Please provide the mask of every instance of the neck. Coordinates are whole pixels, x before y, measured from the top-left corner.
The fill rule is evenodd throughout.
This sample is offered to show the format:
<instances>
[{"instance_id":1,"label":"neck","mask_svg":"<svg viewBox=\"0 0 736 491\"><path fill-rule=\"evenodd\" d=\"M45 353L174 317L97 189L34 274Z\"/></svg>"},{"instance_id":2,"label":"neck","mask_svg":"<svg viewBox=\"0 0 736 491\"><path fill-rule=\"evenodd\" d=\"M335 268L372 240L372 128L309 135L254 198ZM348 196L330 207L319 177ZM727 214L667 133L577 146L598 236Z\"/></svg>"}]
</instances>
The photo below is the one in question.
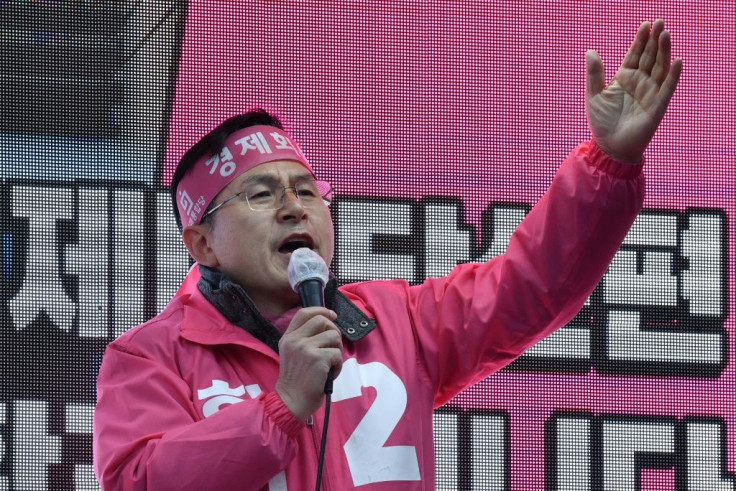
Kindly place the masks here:
<instances>
[{"instance_id":1,"label":"neck","mask_svg":"<svg viewBox=\"0 0 736 491\"><path fill-rule=\"evenodd\" d=\"M245 290L252 300L257 308L261 312L267 317L276 318L282 315L286 312L300 306L301 305L299 297L296 293L291 290L278 294L269 295L267 294L254 294L247 290Z\"/></svg>"}]
</instances>

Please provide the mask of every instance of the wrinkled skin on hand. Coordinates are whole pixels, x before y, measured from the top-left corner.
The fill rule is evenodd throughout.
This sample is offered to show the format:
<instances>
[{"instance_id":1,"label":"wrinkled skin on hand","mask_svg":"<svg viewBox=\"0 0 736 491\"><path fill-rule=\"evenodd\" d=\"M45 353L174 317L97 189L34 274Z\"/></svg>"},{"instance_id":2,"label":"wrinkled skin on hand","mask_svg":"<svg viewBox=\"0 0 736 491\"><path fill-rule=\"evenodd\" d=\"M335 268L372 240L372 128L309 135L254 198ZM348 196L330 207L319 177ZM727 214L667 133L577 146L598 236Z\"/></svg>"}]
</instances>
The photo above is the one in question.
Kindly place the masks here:
<instances>
[{"instance_id":1,"label":"wrinkled skin on hand","mask_svg":"<svg viewBox=\"0 0 736 491\"><path fill-rule=\"evenodd\" d=\"M279 342L280 370L276 391L284 403L298 419L304 421L322 406L324 399L325 380L330 369L336 378L342 366L342 344L341 333L334 323L337 316L335 312L322 307L308 307L299 310Z\"/></svg>"},{"instance_id":2,"label":"wrinkled skin on hand","mask_svg":"<svg viewBox=\"0 0 736 491\"><path fill-rule=\"evenodd\" d=\"M646 22L642 23L622 64L611 83L605 87L605 75L602 61L595 51L587 51L587 112L589 124L593 137L599 147L611 156L621 161L633 163L640 161L664 115L678 83L682 69L682 59L671 60L671 44L670 33L666 31L662 20L656 20L653 24Z\"/></svg>"}]
</instances>

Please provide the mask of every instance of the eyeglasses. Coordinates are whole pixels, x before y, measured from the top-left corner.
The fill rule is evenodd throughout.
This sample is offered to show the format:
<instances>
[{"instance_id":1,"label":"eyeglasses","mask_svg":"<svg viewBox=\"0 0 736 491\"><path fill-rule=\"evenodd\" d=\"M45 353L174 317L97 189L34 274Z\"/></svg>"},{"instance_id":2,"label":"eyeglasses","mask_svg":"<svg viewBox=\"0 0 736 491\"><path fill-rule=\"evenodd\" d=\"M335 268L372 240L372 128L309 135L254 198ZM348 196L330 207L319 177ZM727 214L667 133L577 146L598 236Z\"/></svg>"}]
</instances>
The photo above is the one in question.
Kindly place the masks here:
<instances>
[{"instance_id":1,"label":"eyeglasses","mask_svg":"<svg viewBox=\"0 0 736 491\"><path fill-rule=\"evenodd\" d=\"M244 190L229 197L212 208L203 215L203 219L210 215L229 202L239 198L245 200L251 210L256 211L277 210L283 207L287 190L291 190L299 201L301 206L307 208L323 205L330 205L334 192L329 182L311 179L300 179L291 186L284 186L279 183L266 180L262 181L255 181L247 184Z\"/></svg>"}]
</instances>

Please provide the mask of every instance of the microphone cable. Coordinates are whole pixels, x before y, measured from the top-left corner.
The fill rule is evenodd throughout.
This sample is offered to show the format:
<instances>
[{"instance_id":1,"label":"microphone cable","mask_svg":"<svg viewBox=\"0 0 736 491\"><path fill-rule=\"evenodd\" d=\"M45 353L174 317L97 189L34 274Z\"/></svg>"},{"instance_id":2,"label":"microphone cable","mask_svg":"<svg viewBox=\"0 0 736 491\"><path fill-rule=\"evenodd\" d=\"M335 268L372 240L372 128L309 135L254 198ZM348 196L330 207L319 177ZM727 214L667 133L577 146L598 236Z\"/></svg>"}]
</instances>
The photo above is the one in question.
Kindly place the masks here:
<instances>
[{"instance_id":1,"label":"microphone cable","mask_svg":"<svg viewBox=\"0 0 736 491\"><path fill-rule=\"evenodd\" d=\"M333 390L333 373L331 369L327 376L325 387L325 408L323 428L317 472L316 491L320 491L320 489L324 464L325 452L329 422L331 403L331 397Z\"/></svg>"}]
</instances>

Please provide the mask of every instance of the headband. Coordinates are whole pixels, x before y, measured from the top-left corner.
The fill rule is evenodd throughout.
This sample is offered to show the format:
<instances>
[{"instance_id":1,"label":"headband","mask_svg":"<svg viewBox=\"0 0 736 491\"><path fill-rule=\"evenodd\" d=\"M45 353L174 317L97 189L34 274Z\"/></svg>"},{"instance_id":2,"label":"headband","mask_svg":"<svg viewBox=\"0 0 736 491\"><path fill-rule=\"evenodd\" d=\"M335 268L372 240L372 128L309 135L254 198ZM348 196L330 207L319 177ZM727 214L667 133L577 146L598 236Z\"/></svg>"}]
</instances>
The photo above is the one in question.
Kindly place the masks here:
<instances>
[{"instance_id":1,"label":"headband","mask_svg":"<svg viewBox=\"0 0 736 491\"><path fill-rule=\"evenodd\" d=\"M202 156L177 184L177 206L183 227L200 223L205 211L220 191L240 175L261 164L281 160L292 160L301 163L313 174L315 174L299 147L285 131L272 126L259 125L247 127L236 131L228 136L220 151L212 156Z\"/></svg>"}]
</instances>

